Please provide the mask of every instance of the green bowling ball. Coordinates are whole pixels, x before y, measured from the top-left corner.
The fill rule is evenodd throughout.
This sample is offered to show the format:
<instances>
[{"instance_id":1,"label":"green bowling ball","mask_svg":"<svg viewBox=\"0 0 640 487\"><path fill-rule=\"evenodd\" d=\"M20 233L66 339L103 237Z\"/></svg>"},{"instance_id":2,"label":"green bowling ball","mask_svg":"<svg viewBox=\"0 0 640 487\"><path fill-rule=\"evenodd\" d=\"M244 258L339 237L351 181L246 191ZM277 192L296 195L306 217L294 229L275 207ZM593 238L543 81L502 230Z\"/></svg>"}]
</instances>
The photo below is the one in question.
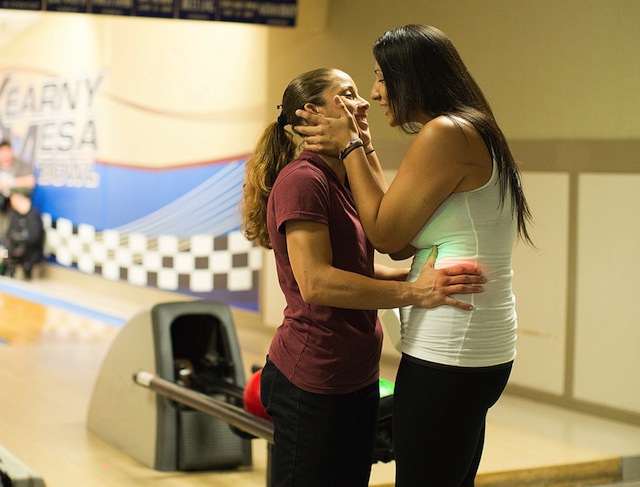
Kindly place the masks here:
<instances>
[{"instance_id":1,"label":"green bowling ball","mask_svg":"<svg viewBox=\"0 0 640 487\"><path fill-rule=\"evenodd\" d=\"M389 396L394 394L394 382L384 379L379 379L379 383L380 395L381 398Z\"/></svg>"}]
</instances>

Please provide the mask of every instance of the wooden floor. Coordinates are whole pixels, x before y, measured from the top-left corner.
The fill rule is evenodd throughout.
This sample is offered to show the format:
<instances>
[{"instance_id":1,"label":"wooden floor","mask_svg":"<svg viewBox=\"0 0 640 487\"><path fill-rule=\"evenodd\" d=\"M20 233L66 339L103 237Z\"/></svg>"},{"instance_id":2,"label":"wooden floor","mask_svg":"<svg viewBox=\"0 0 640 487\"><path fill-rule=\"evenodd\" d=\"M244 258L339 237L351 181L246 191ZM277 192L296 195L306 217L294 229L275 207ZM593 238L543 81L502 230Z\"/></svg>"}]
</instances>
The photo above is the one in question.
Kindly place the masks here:
<instances>
[{"instance_id":1,"label":"wooden floor","mask_svg":"<svg viewBox=\"0 0 640 487\"><path fill-rule=\"evenodd\" d=\"M156 471L141 464L87 430L86 416L94 384L103 359L119 329L110 317L120 317L123 323L137 312L159 302L176 301L176 295L164 295L140 289L105 294L94 281L81 279L73 284L46 277L28 282L0 278L0 445L41 475L48 487L96 487L171 486L261 487L265 485L266 444L260 440L253 440L253 466L233 471L196 473ZM505 395L490 413L485 451L477 482L477 486L556 486L598 485L620 480L622 457L640 456L640 428L584 415ZM255 327L243 325L243 311L233 311L247 374L252 364L262 362L270 337ZM374 465L370 486L393 486L394 467L392 463ZM384 363L383 376L393 378L394 366Z\"/></svg>"}]
</instances>

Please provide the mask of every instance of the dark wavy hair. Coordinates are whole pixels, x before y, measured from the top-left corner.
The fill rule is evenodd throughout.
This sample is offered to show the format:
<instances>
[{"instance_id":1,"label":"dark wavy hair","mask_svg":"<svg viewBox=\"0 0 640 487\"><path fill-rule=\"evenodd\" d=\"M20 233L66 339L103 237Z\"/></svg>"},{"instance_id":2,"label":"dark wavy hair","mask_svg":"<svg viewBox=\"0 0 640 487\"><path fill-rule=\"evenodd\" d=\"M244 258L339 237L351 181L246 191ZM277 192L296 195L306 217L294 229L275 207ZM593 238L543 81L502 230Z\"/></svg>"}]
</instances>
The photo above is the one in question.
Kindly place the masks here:
<instances>
[{"instance_id":1,"label":"dark wavy hair","mask_svg":"<svg viewBox=\"0 0 640 487\"><path fill-rule=\"evenodd\" d=\"M416 134L421 126L414 122L416 115L425 114L432 118L444 115L457 124L457 119L463 119L474 127L482 137L492 157L497 161L501 193L503 202L509 192L520 236L523 240L532 245L527 226L532 218L521 184L519 170L504 135L498 125L488 102L480 88L467 69L455 47L446 35L435 27L411 24L385 32L373 43L373 54L383 74L389 109L402 132Z\"/></svg>"}]
</instances>

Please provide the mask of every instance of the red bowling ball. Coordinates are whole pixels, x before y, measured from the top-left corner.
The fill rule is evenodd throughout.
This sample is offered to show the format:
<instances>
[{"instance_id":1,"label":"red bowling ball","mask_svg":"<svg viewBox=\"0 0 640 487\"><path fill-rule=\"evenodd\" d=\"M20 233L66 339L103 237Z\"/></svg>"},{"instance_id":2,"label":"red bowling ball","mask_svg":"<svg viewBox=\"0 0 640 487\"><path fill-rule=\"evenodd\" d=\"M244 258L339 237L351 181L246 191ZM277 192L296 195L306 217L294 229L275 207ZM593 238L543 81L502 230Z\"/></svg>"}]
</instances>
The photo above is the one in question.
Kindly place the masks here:
<instances>
[{"instance_id":1,"label":"red bowling ball","mask_svg":"<svg viewBox=\"0 0 640 487\"><path fill-rule=\"evenodd\" d=\"M248 412L264 419L270 420L270 416L269 416L261 402L260 395L260 380L262 369L260 369L253 374L246 383L243 394L244 409Z\"/></svg>"}]
</instances>

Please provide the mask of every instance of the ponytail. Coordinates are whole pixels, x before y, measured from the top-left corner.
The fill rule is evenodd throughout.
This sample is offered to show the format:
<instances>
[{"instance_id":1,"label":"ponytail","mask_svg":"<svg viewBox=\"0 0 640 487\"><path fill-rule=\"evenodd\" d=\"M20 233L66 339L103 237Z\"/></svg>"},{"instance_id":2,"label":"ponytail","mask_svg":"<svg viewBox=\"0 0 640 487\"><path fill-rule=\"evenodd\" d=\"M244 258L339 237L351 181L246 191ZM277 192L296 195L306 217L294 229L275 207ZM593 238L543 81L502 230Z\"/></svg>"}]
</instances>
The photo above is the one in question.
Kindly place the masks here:
<instances>
[{"instance_id":1,"label":"ponytail","mask_svg":"<svg viewBox=\"0 0 640 487\"><path fill-rule=\"evenodd\" d=\"M268 125L259 139L252 155L246 163L245 168L246 179L243 186L242 215L241 227L246 238L251 241L255 241L261 246L268 249L272 248L267 228L266 215L268 197L278 174L296 156L297 148L292 136L283 126L279 120Z\"/></svg>"}]
</instances>

